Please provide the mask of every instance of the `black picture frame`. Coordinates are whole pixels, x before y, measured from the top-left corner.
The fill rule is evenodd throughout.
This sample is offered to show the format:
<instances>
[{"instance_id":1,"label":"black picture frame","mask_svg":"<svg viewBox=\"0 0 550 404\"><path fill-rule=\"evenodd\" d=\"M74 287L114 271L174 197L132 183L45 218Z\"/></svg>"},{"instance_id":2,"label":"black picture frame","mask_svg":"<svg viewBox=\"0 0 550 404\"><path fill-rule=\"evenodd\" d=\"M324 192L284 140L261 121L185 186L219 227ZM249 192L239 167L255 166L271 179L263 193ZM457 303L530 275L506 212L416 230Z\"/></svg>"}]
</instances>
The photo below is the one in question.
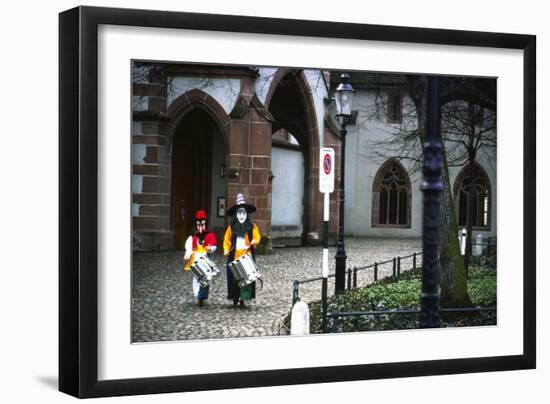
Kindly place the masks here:
<instances>
[{"instance_id":1,"label":"black picture frame","mask_svg":"<svg viewBox=\"0 0 550 404\"><path fill-rule=\"evenodd\" d=\"M97 397L313 383L510 370L535 368L536 364L536 212L535 130L536 114L536 36L527 35L313 21L142 10L79 7L61 13L59 19L59 165L59 218L59 390L77 397ZM517 49L523 50L524 70L523 108L524 176L523 281L523 353L519 355L489 357L288 369L98 381L98 143L97 139L98 123L98 28L99 24L270 34L379 41Z\"/></svg>"}]
</instances>

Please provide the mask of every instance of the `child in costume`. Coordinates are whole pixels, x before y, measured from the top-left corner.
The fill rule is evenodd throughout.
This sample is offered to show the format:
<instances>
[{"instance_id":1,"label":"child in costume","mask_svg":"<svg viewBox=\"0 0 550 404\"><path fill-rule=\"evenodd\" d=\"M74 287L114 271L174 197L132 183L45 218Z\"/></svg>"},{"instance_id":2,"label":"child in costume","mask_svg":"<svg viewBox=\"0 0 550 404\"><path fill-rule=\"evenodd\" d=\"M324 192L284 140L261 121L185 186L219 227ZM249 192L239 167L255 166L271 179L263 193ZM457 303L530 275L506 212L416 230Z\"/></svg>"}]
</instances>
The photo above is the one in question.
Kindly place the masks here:
<instances>
[{"instance_id":1,"label":"child in costume","mask_svg":"<svg viewBox=\"0 0 550 404\"><path fill-rule=\"evenodd\" d=\"M189 271L192 264L202 256L213 254L217 248L217 242L215 234L207 230L207 216L205 210L200 210L196 212L196 229L195 233L187 238L185 245L185 251L184 260L188 260L184 268L185 271ZM209 290L209 285L205 286L201 285L197 278L194 275L192 284L194 297L197 299L197 304L200 306L204 305L204 301L208 298Z\"/></svg>"},{"instance_id":2,"label":"child in costume","mask_svg":"<svg viewBox=\"0 0 550 404\"><path fill-rule=\"evenodd\" d=\"M241 307L245 307L245 302L255 298L255 281L245 287L241 288L235 279L228 264L245 254L250 254L255 262L254 248L259 244L261 237L258 227L250 220L250 213L256 212L256 207L245 202L243 194L239 193L236 199L236 204L227 211L227 216L234 216L225 233L223 247L224 251L224 255L228 257L226 269L227 276L228 292L227 298L232 301L235 306L239 303Z\"/></svg>"}]
</instances>

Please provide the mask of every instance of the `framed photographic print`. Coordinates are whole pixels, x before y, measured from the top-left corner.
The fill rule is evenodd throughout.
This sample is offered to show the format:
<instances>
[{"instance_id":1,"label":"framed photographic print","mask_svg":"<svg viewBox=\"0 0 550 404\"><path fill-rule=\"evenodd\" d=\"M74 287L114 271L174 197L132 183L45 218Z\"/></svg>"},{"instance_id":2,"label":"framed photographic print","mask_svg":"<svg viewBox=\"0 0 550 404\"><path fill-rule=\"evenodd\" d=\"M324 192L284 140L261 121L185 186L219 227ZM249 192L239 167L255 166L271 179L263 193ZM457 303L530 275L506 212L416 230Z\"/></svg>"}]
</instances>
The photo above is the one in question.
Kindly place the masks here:
<instances>
[{"instance_id":1,"label":"framed photographic print","mask_svg":"<svg viewBox=\"0 0 550 404\"><path fill-rule=\"evenodd\" d=\"M79 398L520 369L535 368L535 36L170 12L79 7L60 14L60 390ZM319 172L335 170L334 192L319 193ZM319 157L320 148L332 148L335 157L328 162Z\"/></svg>"}]
</instances>

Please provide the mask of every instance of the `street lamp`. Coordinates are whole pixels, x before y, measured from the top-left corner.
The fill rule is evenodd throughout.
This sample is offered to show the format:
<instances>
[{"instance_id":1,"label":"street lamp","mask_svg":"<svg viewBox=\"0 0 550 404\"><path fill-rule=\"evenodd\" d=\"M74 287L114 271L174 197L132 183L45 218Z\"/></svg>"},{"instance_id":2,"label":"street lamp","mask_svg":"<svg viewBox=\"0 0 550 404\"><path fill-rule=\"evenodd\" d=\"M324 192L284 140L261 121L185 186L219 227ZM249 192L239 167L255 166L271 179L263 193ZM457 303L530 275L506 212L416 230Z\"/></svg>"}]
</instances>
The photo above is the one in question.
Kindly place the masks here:
<instances>
[{"instance_id":1,"label":"street lamp","mask_svg":"<svg viewBox=\"0 0 550 404\"><path fill-rule=\"evenodd\" d=\"M345 286L346 261L347 257L345 252L344 237L344 219L345 197L344 193L345 177L345 169L346 129L346 125L351 115L351 111L353 98L354 89L349 82L349 75L345 73L341 75L341 83L337 86L335 97L337 113L336 117L341 127L340 133L341 137L341 156L340 179L339 202L339 221L337 251L335 257L336 264L335 283L335 294L340 294L344 292Z\"/></svg>"}]
</instances>

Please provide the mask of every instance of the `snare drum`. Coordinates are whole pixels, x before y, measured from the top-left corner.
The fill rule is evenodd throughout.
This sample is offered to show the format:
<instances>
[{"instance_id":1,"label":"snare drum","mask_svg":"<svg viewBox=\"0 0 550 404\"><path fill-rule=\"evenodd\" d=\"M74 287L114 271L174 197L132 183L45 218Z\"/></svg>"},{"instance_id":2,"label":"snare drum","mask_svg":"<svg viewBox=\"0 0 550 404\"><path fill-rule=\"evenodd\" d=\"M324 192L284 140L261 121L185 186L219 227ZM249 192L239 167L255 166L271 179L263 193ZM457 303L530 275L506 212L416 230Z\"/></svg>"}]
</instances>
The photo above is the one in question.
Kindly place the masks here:
<instances>
[{"instance_id":1,"label":"snare drum","mask_svg":"<svg viewBox=\"0 0 550 404\"><path fill-rule=\"evenodd\" d=\"M258 270L257 266L252 257L248 254L244 254L244 255L237 259L233 261L229 264L231 270L234 276L240 287L244 287L252 283L260 278L260 274Z\"/></svg>"},{"instance_id":2,"label":"snare drum","mask_svg":"<svg viewBox=\"0 0 550 404\"><path fill-rule=\"evenodd\" d=\"M199 282L203 287L207 286L209 283L220 271L214 262L206 256L200 256L190 267L191 272L195 275Z\"/></svg>"}]
</instances>

